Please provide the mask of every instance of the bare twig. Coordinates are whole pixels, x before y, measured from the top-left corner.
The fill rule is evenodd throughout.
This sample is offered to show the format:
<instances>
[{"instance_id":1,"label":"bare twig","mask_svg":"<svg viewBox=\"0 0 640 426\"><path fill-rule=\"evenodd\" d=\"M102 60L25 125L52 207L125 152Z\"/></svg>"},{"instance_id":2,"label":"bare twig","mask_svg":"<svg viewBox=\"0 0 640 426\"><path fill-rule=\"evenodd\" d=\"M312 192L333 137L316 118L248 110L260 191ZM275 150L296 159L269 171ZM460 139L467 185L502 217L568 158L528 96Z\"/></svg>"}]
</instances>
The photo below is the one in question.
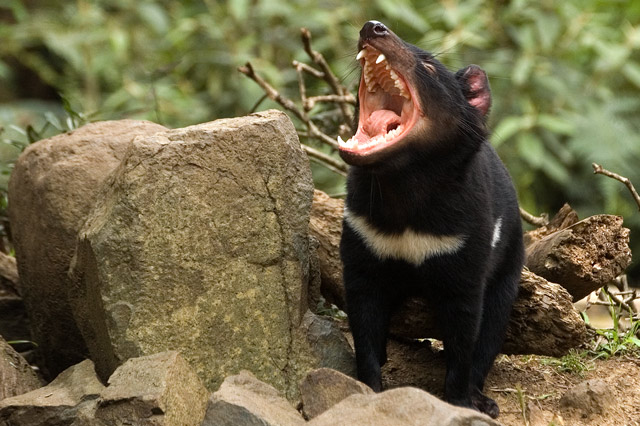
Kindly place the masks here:
<instances>
[{"instance_id":1,"label":"bare twig","mask_svg":"<svg viewBox=\"0 0 640 426\"><path fill-rule=\"evenodd\" d=\"M291 100L287 97L281 94L254 71L252 64L249 62L244 66L238 67L238 71L255 81L265 92L269 98L278 103L287 110L291 112L303 122L307 127L309 136L320 140L336 149L338 148L337 142L332 138L321 131L309 117L306 112L302 110Z\"/></svg>"},{"instance_id":2,"label":"bare twig","mask_svg":"<svg viewBox=\"0 0 640 426\"><path fill-rule=\"evenodd\" d=\"M343 104L347 103L355 105L357 100L351 95L346 96L338 95L321 95L307 98L308 109L310 109L314 107L316 103L321 102L327 102Z\"/></svg>"},{"instance_id":3,"label":"bare twig","mask_svg":"<svg viewBox=\"0 0 640 426\"><path fill-rule=\"evenodd\" d=\"M253 113L256 111L259 106L264 100L268 98L268 94L264 94L254 105L251 109L250 112Z\"/></svg>"},{"instance_id":4,"label":"bare twig","mask_svg":"<svg viewBox=\"0 0 640 426\"><path fill-rule=\"evenodd\" d=\"M630 305L621 298L620 298L618 293L608 290L606 290L606 294L610 297L612 301L614 306L616 305L621 307L625 309L629 314L633 315L637 313Z\"/></svg>"},{"instance_id":5,"label":"bare twig","mask_svg":"<svg viewBox=\"0 0 640 426\"><path fill-rule=\"evenodd\" d=\"M548 214L544 213L537 217L526 211L520 206L520 215L522 219L526 222L530 224L538 227L545 226L549 224L549 219Z\"/></svg>"},{"instance_id":6,"label":"bare twig","mask_svg":"<svg viewBox=\"0 0 640 426\"><path fill-rule=\"evenodd\" d=\"M292 65L296 68L300 95L305 112L309 112L318 102L327 102L341 104L350 104L355 106L357 102L355 97L349 92L345 95L338 94L328 95L323 95L311 97L307 97L306 92L306 87L303 74L305 72L310 74L317 78L324 79L325 74L308 65L297 61L293 61Z\"/></svg>"},{"instance_id":7,"label":"bare twig","mask_svg":"<svg viewBox=\"0 0 640 426\"><path fill-rule=\"evenodd\" d=\"M265 96L257 103L256 107L266 96L279 104L286 110L290 112L304 124L305 130L298 130L298 134L321 141L336 150L339 148L337 141L319 128L309 114L317 103L336 103L340 110L341 119L339 125L338 134L345 136L352 133L353 120L352 115L353 106L357 105L357 100L332 72L325 58L311 47L311 34L307 29L301 28L301 36L305 51L318 68L295 60L291 63L296 70L302 107L277 90L256 73L250 61L237 69L255 82L265 91ZM312 160L320 163L334 172L342 175L346 175L347 165L338 159L307 146L303 145L304 149ZM308 96L304 78L306 74L324 80L330 87L333 94L314 96Z\"/></svg>"},{"instance_id":8,"label":"bare twig","mask_svg":"<svg viewBox=\"0 0 640 426\"><path fill-rule=\"evenodd\" d=\"M612 172L604 168L600 165L596 163L591 163L594 170L594 174L601 174L612 178L619 181L627 186L633 197L640 211L640 196L629 179L625 177Z\"/></svg>"},{"instance_id":9,"label":"bare twig","mask_svg":"<svg viewBox=\"0 0 640 426\"><path fill-rule=\"evenodd\" d=\"M306 72L314 77L319 79L323 79L325 78L325 74L323 72L319 71L312 67L304 63L295 60L291 62L293 63L292 64L295 68L300 70Z\"/></svg>"},{"instance_id":10,"label":"bare twig","mask_svg":"<svg viewBox=\"0 0 640 426\"><path fill-rule=\"evenodd\" d=\"M238 71L246 75L257 83L264 91L268 97L296 115L301 120L306 123L309 120L305 113L300 110L295 104L295 103L285 96L280 94L279 92L263 79L255 73L254 69L251 63L247 62L245 66L238 67Z\"/></svg>"},{"instance_id":11,"label":"bare twig","mask_svg":"<svg viewBox=\"0 0 640 426\"><path fill-rule=\"evenodd\" d=\"M336 95L345 96L350 95L349 91L341 84L338 78L334 75L324 57L318 52L312 49L311 44L311 34L309 30L305 28L301 28L301 37L305 50L311 59L317 64L324 75L324 79L329 85ZM340 108L345 122L350 124L354 120L351 112L345 103L339 103Z\"/></svg>"},{"instance_id":12,"label":"bare twig","mask_svg":"<svg viewBox=\"0 0 640 426\"><path fill-rule=\"evenodd\" d=\"M315 159L320 161L320 163L334 172L346 177L347 167L344 162L339 161L330 156L323 153L313 148L306 145L302 145L304 150L311 159Z\"/></svg>"}]
</instances>

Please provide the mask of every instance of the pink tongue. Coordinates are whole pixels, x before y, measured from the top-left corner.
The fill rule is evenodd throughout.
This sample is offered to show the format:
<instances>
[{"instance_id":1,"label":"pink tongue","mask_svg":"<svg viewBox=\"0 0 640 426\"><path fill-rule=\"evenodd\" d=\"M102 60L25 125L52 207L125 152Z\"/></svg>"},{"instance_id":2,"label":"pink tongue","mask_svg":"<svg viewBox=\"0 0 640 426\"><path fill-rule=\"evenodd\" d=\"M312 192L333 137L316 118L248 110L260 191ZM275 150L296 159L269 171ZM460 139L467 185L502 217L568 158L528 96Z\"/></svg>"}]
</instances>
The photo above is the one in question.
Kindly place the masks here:
<instances>
[{"instance_id":1,"label":"pink tongue","mask_svg":"<svg viewBox=\"0 0 640 426\"><path fill-rule=\"evenodd\" d=\"M383 135L387 133L387 129L390 123L400 124L401 119L397 114L390 110L383 109L381 110L377 110L372 113L367 121L364 126L365 131L372 137L379 135Z\"/></svg>"}]
</instances>

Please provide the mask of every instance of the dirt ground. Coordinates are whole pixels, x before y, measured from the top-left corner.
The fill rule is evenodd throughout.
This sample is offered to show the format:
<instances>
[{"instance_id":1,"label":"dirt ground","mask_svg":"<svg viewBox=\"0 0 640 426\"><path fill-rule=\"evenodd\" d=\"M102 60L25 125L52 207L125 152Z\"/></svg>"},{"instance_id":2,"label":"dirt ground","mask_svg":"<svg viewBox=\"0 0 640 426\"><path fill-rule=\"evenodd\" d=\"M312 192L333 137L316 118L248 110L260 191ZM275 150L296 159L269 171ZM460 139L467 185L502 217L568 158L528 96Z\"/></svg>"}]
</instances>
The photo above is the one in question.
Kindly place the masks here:
<instances>
[{"instance_id":1,"label":"dirt ground","mask_svg":"<svg viewBox=\"0 0 640 426\"><path fill-rule=\"evenodd\" d=\"M640 426L640 358L618 357L607 360L598 360L588 363L593 369L582 373L562 372L552 359L534 356L499 355L487 381L485 392L496 400L501 410L500 416L497 420L507 426L619 426ZM437 344L432 345L428 342L400 342L390 339L388 347L388 361L383 370L383 380L385 388L404 386L416 386L441 397L445 372L443 354ZM589 379L602 379L605 384L600 383L600 389L605 391L595 403L590 389L583 398L586 408L571 408L560 399L569 389Z\"/></svg>"}]
</instances>

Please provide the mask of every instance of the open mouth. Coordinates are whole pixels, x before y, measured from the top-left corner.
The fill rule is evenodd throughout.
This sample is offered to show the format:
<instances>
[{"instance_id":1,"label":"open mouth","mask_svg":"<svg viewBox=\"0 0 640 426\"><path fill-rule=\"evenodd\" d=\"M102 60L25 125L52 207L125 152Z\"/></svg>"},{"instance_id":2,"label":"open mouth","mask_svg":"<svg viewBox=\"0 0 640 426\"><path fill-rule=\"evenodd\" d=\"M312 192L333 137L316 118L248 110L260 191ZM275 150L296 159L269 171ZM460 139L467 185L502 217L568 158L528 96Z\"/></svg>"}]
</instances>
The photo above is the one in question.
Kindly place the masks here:
<instances>
[{"instance_id":1,"label":"open mouth","mask_svg":"<svg viewBox=\"0 0 640 426\"><path fill-rule=\"evenodd\" d=\"M414 100L416 96L412 87L408 85L403 75L391 67L384 54L369 45L365 45L355 58L361 62L363 70L359 90L359 98L360 104L358 128L356 134L346 142L338 138L340 150L360 155L366 155L386 148L401 140L413 127L416 123L420 114L420 110Z\"/></svg>"}]
</instances>

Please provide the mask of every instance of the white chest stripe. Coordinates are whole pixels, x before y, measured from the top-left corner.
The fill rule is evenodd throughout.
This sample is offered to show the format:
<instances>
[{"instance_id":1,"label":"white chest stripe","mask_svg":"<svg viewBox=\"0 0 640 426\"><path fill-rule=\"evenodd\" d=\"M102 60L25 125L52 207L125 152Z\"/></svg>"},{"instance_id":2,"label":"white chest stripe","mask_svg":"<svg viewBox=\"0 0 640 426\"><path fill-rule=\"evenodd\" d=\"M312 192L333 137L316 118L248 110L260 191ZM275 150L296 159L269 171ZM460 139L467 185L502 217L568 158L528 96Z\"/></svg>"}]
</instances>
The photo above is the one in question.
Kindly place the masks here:
<instances>
[{"instance_id":1,"label":"white chest stripe","mask_svg":"<svg viewBox=\"0 0 640 426\"><path fill-rule=\"evenodd\" d=\"M353 214L345 208L344 217L348 224L362 237L369 248L381 259L390 258L404 260L417 266L429 258L442 255L455 253L464 246L464 236L441 236L416 232L409 229L400 234L385 234L374 227L364 218Z\"/></svg>"},{"instance_id":2,"label":"white chest stripe","mask_svg":"<svg viewBox=\"0 0 640 426\"><path fill-rule=\"evenodd\" d=\"M491 243L491 248L495 248L498 242L500 241L501 233L502 218L501 217L496 220L494 227Z\"/></svg>"}]
</instances>

